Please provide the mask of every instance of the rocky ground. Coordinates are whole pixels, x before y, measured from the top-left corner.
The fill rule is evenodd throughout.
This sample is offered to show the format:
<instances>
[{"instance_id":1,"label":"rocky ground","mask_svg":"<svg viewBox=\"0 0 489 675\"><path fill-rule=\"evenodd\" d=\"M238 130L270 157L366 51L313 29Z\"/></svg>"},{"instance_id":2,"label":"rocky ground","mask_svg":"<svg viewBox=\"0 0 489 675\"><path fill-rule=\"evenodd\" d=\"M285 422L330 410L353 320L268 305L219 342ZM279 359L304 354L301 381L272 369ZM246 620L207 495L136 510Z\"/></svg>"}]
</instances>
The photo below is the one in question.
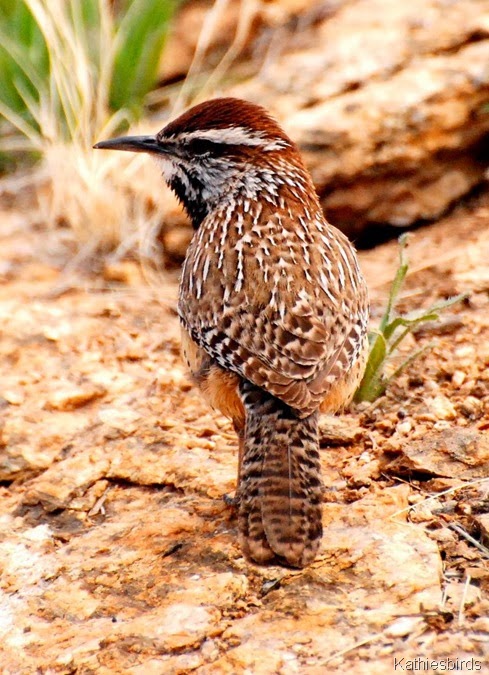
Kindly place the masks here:
<instances>
[{"instance_id":1,"label":"rocky ground","mask_svg":"<svg viewBox=\"0 0 489 675\"><path fill-rule=\"evenodd\" d=\"M325 535L317 561L304 571L255 566L243 559L237 544L235 517L221 496L234 490L236 467L236 441L228 421L209 410L189 382L179 355L178 321L175 313L176 277L169 273L147 284L137 264L129 260L106 265L102 273L66 271L70 237L35 225L35 213L5 210L1 214L2 250L0 300L1 335L0 538L1 593L0 608L0 657L3 673L279 673L392 673L395 658L472 658L488 667L489 659L489 368L489 199L481 197L434 225L413 232L408 250L412 266L402 301L402 309L416 308L455 293L469 292L468 299L411 339L402 353L434 343L374 404L355 406L334 421L324 417L321 427ZM397 261L397 244L393 242L360 254L372 295L372 325L377 323Z\"/></svg>"},{"instance_id":2,"label":"rocky ground","mask_svg":"<svg viewBox=\"0 0 489 675\"><path fill-rule=\"evenodd\" d=\"M317 561L303 572L250 564L240 555L234 512L221 498L235 489L237 443L228 421L209 410L188 379L179 355L179 328L175 311L178 269L191 233L179 210L169 207L159 233L164 271L160 275L128 258L83 258L92 237L105 236L111 212L118 227L128 226L98 181L75 186L68 154L43 181L40 204L56 202L55 227L47 230L45 212L3 192L0 216L0 670L7 675L221 673L282 674L391 673L418 659L472 659L472 672L489 669L489 196L487 192L487 141L489 130L489 8L487 0L331 0L277 0L258 2L186 2L176 19L162 63L162 84L174 83L188 75L178 103L223 94L238 95L267 105L301 146L327 214L351 236L373 244L373 229L415 225L408 249L411 267L399 308L410 311L462 292L469 296L447 312L439 323L425 326L403 344L396 363L422 347L427 348L375 403L354 405L340 417L321 420L325 534ZM393 241L360 254L372 297L372 327L377 326L399 256ZM130 177L132 199L141 196L146 177L137 170ZM140 213L150 218L161 183L158 176L147 205ZM164 124L154 95L156 115L141 134ZM75 193L74 220L67 206Z\"/></svg>"}]
</instances>

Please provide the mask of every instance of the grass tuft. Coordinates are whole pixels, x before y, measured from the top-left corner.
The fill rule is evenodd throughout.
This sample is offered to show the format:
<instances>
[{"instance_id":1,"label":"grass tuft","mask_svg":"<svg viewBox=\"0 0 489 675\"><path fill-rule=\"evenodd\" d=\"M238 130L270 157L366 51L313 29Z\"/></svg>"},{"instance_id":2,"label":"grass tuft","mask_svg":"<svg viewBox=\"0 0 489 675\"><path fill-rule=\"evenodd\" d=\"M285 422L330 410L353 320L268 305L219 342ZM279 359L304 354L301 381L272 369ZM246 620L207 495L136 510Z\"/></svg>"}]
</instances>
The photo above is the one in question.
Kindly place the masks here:
<instances>
[{"instance_id":1,"label":"grass tuft","mask_svg":"<svg viewBox=\"0 0 489 675\"><path fill-rule=\"evenodd\" d=\"M49 226L61 222L71 227L82 245L89 241L91 248L111 248L122 240L133 220L131 229L155 217L163 189L138 158L113 158L110 153L95 153L92 148L95 141L123 132L142 115L146 95L155 83L161 49L178 0L124 0L114 3L104 0L0 0L0 152L6 160L0 162L11 169L13 156L19 165L30 168L31 185L38 195L41 214ZM143 189L135 205L136 184Z\"/></svg>"}]
</instances>

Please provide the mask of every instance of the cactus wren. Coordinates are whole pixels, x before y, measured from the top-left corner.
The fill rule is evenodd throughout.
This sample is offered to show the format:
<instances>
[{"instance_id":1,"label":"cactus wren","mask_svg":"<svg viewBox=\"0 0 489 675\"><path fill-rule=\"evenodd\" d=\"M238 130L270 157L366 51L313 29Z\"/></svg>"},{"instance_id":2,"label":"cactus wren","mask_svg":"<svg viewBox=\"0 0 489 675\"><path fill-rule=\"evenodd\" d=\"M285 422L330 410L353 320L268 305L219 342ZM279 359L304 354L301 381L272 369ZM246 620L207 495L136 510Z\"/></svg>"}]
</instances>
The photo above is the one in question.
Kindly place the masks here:
<instances>
[{"instance_id":1,"label":"cactus wren","mask_svg":"<svg viewBox=\"0 0 489 675\"><path fill-rule=\"evenodd\" d=\"M368 300L366 287L354 250L345 236L325 220L310 176L295 145L263 108L239 99L221 98L196 105L153 136L117 138L99 143L94 147L150 153L161 163L164 178L185 207L195 229L182 270L178 309L182 330L183 353L192 373L210 404L232 420L239 439L239 467L236 499L241 546L246 556L259 563L270 562L303 568L314 559L322 536L321 505L322 486L318 445L318 412L335 412L350 401L364 369L367 351Z\"/></svg>"}]
</instances>

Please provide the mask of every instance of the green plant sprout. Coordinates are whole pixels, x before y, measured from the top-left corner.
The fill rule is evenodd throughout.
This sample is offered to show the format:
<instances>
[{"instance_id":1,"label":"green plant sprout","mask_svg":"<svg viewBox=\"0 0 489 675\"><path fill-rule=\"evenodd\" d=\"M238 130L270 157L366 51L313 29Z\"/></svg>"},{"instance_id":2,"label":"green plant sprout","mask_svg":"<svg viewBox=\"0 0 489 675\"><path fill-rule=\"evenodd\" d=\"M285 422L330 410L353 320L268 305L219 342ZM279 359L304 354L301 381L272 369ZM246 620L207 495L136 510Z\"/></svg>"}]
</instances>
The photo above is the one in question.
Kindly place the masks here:
<instances>
[{"instance_id":1,"label":"green plant sprout","mask_svg":"<svg viewBox=\"0 0 489 675\"><path fill-rule=\"evenodd\" d=\"M403 315L398 315L395 311L395 307L409 268L409 264L405 251L409 234L405 233L399 237L399 266L390 288L387 304L378 329L369 332L369 354L363 378L355 394L354 400L358 402L365 401L372 402L381 396L392 381L412 362L433 345L432 343L425 346L409 355L407 359L398 366L390 376L385 375L385 367L402 341L419 326L427 322L439 320L441 312L466 298L468 294L460 294L435 304L428 308L413 311Z\"/></svg>"}]
</instances>

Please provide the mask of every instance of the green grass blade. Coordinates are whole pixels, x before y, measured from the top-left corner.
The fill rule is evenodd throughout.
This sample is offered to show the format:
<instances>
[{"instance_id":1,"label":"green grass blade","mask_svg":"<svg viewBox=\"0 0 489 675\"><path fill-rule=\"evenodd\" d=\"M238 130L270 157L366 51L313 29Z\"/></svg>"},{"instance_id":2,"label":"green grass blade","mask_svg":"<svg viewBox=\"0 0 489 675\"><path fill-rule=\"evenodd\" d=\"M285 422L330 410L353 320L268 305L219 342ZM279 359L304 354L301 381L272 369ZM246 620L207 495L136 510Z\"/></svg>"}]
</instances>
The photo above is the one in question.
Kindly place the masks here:
<instances>
[{"instance_id":1,"label":"green grass blade","mask_svg":"<svg viewBox=\"0 0 489 675\"><path fill-rule=\"evenodd\" d=\"M119 109L126 106L136 110L142 107L146 95L156 81L161 50L167 33L169 20L171 19L178 4L177 0L135 0L131 2L125 1L124 6L126 11L120 23L117 33L117 48L114 60L113 78L110 93L110 105L113 110Z\"/></svg>"},{"instance_id":2,"label":"green grass blade","mask_svg":"<svg viewBox=\"0 0 489 675\"><path fill-rule=\"evenodd\" d=\"M31 125L39 126L37 120L30 115L23 99L18 90L20 86L30 100L40 100L40 89L45 86L48 69L47 49L41 33L32 14L22 0L0 0L0 102L10 110L9 119L19 116L23 117Z\"/></svg>"},{"instance_id":3,"label":"green grass blade","mask_svg":"<svg viewBox=\"0 0 489 675\"><path fill-rule=\"evenodd\" d=\"M400 262L390 289L387 306L379 326L379 330L384 333L386 326L391 320L392 311L402 287L410 265L405 257L405 250L408 238L408 234L406 233L399 237L399 254Z\"/></svg>"},{"instance_id":4,"label":"green grass blade","mask_svg":"<svg viewBox=\"0 0 489 675\"><path fill-rule=\"evenodd\" d=\"M355 401L373 401L380 395L379 392L381 388L382 368L386 358L386 352L387 346L383 335L380 332L375 335L375 338L371 346L364 374L360 385L356 392L355 397Z\"/></svg>"},{"instance_id":5,"label":"green grass blade","mask_svg":"<svg viewBox=\"0 0 489 675\"><path fill-rule=\"evenodd\" d=\"M455 296L450 297L447 299L434 304L428 309L429 313L434 312L438 313L468 298L470 293L463 293Z\"/></svg>"},{"instance_id":6,"label":"green grass blade","mask_svg":"<svg viewBox=\"0 0 489 675\"><path fill-rule=\"evenodd\" d=\"M425 311L426 312L414 318L407 318L404 316L397 317L387 325L384 331L384 336L387 342L392 338L398 327L406 327L409 332L418 325L424 322L436 320L439 318L439 314L435 312L429 312Z\"/></svg>"},{"instance_id":7,"label":"green grass blade","mask_svg":"<svg viewBox=\"0 0 489 675\"><path fill-rule=\"evenodd\" d=\"M33 125L20 114L7 105L4 105L0 99L0 115L29 140L33 149L40 149L42 145L42 141L37 128Z\"/></svg>"},{"instance_id":8,"label":"green grass blade","mask_svg":"<svg viewBox=\"0 0 489 675\"><path fill-rule=\"evenodd\" d=\"M439 320L441 312L450 307L467 298L468 294L460 294L434 304L430 307L426 309L417 310L396 318L389 323L385 328L383 332L386 341L389 342L397 329L402 326L407 328L409 333L419 325L426 322ZM393 351L397 347L401 340L397 339L392 345L389 351Z\"/></svg>"}]
</instances>

